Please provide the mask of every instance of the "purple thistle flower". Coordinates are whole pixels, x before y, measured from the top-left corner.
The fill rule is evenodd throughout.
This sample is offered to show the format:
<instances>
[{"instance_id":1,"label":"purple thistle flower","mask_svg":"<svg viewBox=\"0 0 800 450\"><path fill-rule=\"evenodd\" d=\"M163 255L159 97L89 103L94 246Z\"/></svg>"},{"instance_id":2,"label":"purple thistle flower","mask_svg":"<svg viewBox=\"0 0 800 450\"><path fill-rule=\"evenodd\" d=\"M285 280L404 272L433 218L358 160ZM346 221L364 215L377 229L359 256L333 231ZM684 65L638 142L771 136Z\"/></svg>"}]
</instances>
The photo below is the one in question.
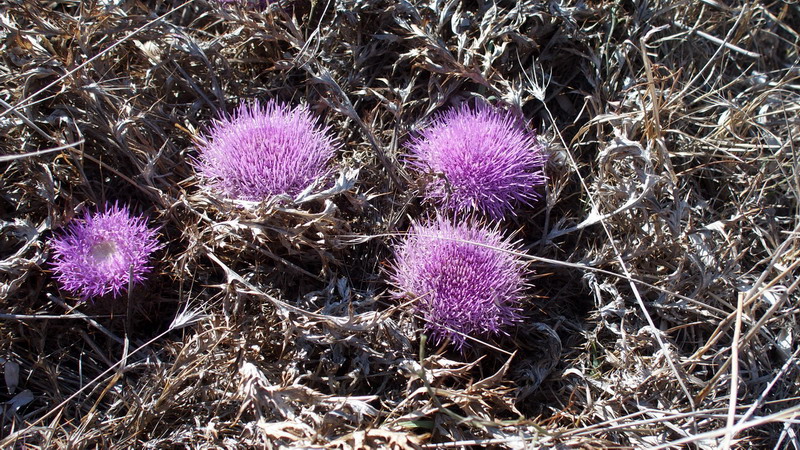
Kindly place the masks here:
<instances>
[{"instance_id":1,"label":"purple thistle flower","mask_svg":"<svg viewBox=\"0 0 800 450\"><path fill-rule=\"evenodd\" d=\"M412 168L419 172L432 172L435 176L428 186L425 197L455 212L478 211L486 214L494 220L500 220L513 209L516 203L529 204L539 196L535 190L546 182L543 168L546 158L541 145L534 134L525 130L509 112L495 110L490 105L480 104L474 108L465 103L461 108L454 108L436 118L432 124L410 141L409 150L413 158L410 163Z\"/></svg>"},{"instance_id":2,"label":"purple thistle flower","mask_svg":"<svg viewBox=\"0 0 800 450\"><path fill-rule=\"evenodd\" d=\"M261 201L279 194L296 195L321 178L329 175L328 163L336 152L328 127L319 127L308 108L304 106L290 107L284 104L271 100L264 105L258 104L248 105L243 103L233 114L215 121L203 143L199 145L199 158L196 162L196 169L212 188L219 190L229 197L249 201Z\"/></svg>"},{"instance_id":3,"label":"purple thistle flower","mask_svg":"<svg viewBox=\"0 0 800 450\"><path fill-rule=\"evenodd\" d=\"M503 236L499 230L468 223L454 223L447 219L440 218L428 224L413 223L404 241L395 248L395 260L391 281L397 290L393 293L395 298L416 298L418 311L422 315L433 338L437 343L448 337L459 349L465 345L465 335L473 336L503 333L505 328L521 319L518 306L523 297L524 285L524 262L509 251L514 249L514 244Z\"/></svg>"},{"instance_id":4,"label":"purple thistle flower","mask_svg":"<svg viewBox=\"0 0 800 450\"><path fill-rule=\"evenodd\" d=\"M143 282L146 274L153 270L149 263L150 254L163 246L156 239L157 231L149 228L145 218L132 216L127 207L116 205L106 207L106 212L99 212L91 215L87 212L83 218L71 223L64 234L53 238L50 243L54 250L53 263L56 278L65 290L80 295L83 301L111 293L116 298L127 289L132 275L134 284Z\"/></svg>"}]
</instances>

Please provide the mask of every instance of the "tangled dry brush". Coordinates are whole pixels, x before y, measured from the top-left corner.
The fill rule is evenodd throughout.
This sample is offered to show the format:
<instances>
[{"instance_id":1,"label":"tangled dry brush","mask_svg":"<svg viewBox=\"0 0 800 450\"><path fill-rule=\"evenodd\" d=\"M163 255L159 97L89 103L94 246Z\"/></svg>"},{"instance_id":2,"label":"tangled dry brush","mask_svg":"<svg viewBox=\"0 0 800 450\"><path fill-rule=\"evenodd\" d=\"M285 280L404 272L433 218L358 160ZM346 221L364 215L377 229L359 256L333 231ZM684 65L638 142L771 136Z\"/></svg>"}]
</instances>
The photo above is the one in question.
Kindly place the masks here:
<instances>
[{"instance_id":1,"label":"tangled dry brush","mask_svg":"<svg viewBox=\"0 0 800 450\"><path fill-rule=\"evenodd\" d=\"M0 221L0 352L4 365L2 447L197 447L284 446L346 448L629 446L797 446L800 230L798 217L800 121L799 7L781 0L742 1L283 0L258 8L200 0L8 0L0 3ZM460 349L426 342L422 317L393 296L387 282L397 238L432 210L405 159L409 140L440 112L477 98L517 114L547 142L547 184L540 199L503 222L503 229L521 242L532 272L519 323L505 336L483 338ZM193 169L198 143L214 119L253 99L308 105L339 143L333 182L315 192L247 207L208 194ZM118 299L81 303L58 288L52 269L50 240L74 217L117 200L161 229L149 280Z\"/></svg>"}]
</instances>

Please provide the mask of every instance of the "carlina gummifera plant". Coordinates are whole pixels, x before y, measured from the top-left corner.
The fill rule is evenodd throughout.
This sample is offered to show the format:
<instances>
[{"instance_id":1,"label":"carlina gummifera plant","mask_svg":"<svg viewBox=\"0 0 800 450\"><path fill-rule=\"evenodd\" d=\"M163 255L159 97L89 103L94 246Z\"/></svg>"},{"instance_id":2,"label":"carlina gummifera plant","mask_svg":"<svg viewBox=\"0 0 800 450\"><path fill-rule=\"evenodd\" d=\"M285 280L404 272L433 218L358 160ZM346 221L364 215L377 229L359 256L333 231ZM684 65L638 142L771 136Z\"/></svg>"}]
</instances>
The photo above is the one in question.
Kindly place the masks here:
<instances>
[{"instance_id":1,"label":"carlina gummifera plant","mask_svg":"<svg viewBox=\"0 0 800 450\"><path fill-rule=\"evenodd\" d=\"M283 194L293 196L330 174L329 163L337 151L329 127L320 127L307 106L300 105L293 107L270 99L266 104L257 103L243 103L230 115L216 120L198 145L199 156L195 163L196 169L206 185L233 199L259 202L274 196Z\"/></svg>"},{"instance_id":2,"label":"carlina gummifera plant","mask_svg":"<svg viewBox=\"0 0 800 450\"><path fill-rule=\"evenodd\" d=\"M494 220L501 220L509 213L513 214L516 204L529 205L540 196L536 190L546 182L543 167L546 161L544 147L533 133L529 131L510 112L496 109L486 103L479 103L473 107L466 103L460 107L451 109L435 118L432 123L412 139L408 145L410 167L417 172L432 174L424 196L438 205L456 213L477 212L487 215Z\"/></svg>"},{"instance_id":3,"label":"carlina gummifera plant","mask_svg":"<svg viewBox=\"0 0 800 450\"><path fill-rule=\"evenodd\" d=\"M521 319L519 306L524 296L526 263L515 253L516 244L503 236L499 228L490 228L471 220L453 222L446 218L440 217L427 223L414 222L405 237L394 249L395 257L391 277L394 288L393 296L398 299L416 299L417 311L426 323L426 329L436 344L448 339L460 350L466 343L466 336L474 337L503 334L508 327Z\"/></svg>"},{"instance_id":4,"label":"carlina gummifera plant","mask_svg":"<svg viewBox=\"0 0 800 450\"><path fill-rule=\"evenodd\" d=\"M73 219L64 233L51 239L50 244L53 250L52 264L56 278L64 290L80 296L82 301L110 294L115 298L126 291L131 281L135 284L142 283L152 267L149 263L152 253L164 246L157 241L157 230L149 227L145 218L131 214L127 206L120 206L116 203L112 206L107 205L104 211L91 214L87 211L82 218Z\"/></svg>"}]
</instances>

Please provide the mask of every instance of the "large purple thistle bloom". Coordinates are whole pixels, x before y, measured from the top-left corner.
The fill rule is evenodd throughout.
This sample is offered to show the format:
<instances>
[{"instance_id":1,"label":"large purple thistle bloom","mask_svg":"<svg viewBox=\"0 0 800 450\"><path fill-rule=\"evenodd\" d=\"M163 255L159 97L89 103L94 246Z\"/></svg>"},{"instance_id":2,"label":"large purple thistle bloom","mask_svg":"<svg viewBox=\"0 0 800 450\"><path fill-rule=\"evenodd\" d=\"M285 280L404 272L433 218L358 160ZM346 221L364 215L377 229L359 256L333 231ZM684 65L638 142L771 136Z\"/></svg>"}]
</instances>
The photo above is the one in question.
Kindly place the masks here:
<instances>
[{"instance_id":1,"label":"large purple thistle bloom","mask_svg":"<svg viewBox=\"0 0 800 450\"><path fill-rule=\"evenodd\" d=\"M261 201L275 195L285 194L294 196L316 181L329 174L328 164L335 153L333 138L329 136L327 127L319 127L307 107L299 106L292 108L287 105L271 100L265 104L243 104L231 115L215 121L203 143L199 145L199 157L195 167L208 184L231 198L252 201Z\"/></svg>"},{"instance_id":2,"label":"large purple thistle bloom","mask_svg":"<svg viewBox=\"0 0 800 450\"><path fill-rule=\"evenodd\" d=\"M162 247L156 238L157 231L148 227L146 219L131 215L127 207L116 205L106 207L106 212L99 212L91 215L87 212L82 219L75 219L68 227L64 234L53 238L50 243L53 249L53 263L56 278L64 289L80 296L84 300L105 295L110 293L117 297L126 290L132 278L134 284L141 283L152 269L149 263L149 258L154 251Z\"/></svg>"},{"instance_id":3,"label":"large purple thistle bloom","mask_svg":"<svg viewBox=\"0 0 800 450\"><path fill-rule=\"evenodd\" d=\"M517 203L528 204L539 197L537 190L546 180L543 169L546 158L541 145L534 134L528 131L508 112L497 110L483 103L473 108L465 104L460 108L454 108L441 115L410 142L411 166L419 172L432 172L433 176L427 188L426 197L455 212L476 211L486 214L494 220L500 220L508 213L512 213Z\"/></svg>"},{"instance_id":4,"label":"large purple thistle bloom","mask_svg":"<svg viewBox=\"0 0 800 450\"><path fill-rule=\"evenodd\" d=\"M465 343L465 335L476 336L503 333L506 327L520 320L518 305L523 298L524 284L524 264L519 257L509 252L514 249L513 243L503 237L499 230L464 222L455 224L447 219L440 218L428 224L414 223L405 239L395 249L395 261L391 280L396 289L393 295L397 298L416 298L418 311L423 317L434 341L439 342L448 337L460 349Z\"/></svg>"}]
</instances>

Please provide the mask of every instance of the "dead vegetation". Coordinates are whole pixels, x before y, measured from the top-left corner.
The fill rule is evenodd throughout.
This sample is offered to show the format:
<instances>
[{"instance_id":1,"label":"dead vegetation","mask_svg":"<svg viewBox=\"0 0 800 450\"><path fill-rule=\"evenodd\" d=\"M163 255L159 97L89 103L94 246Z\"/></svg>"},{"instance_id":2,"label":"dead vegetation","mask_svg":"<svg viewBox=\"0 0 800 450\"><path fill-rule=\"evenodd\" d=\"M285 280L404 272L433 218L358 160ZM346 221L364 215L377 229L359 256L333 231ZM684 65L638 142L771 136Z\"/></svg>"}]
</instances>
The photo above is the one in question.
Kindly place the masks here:
<instances>
[{"instance_id":1,"label":"dead vegetation","mask_svg":"<svg viewBox=\"0 0 800 450\"><path fill-rule=\"evenodd\" d=\"M5 373L3 447L202 447L279 446L354 448L622 446L627 447L797 447L800 230L798 219L800 119L800 7L779 0L678 2L282 0L262 11L219 6L212 1L108 0L9 0L0 5L0 144L3 173L0 179L0 342ZM385 275L392 240L414 218L429 212L401 161L405 139L435 113L476 95L517 110L549 141L547 198L504 225L523 239L535 273L524 323L507 338L474 343L464 354L430 346L421 335L421 320L386 295ZM341 179L333 190L317 197L266 205L250 215L204 194L191 169L192 141L214 116L252 98L305 102L339 134ZM126 202L160 226L165 249L157 255L155 275L124 299L79 305L60 294L49 272L47 239L82 208L115 200Z\"/></svg>"}]
</instances>

